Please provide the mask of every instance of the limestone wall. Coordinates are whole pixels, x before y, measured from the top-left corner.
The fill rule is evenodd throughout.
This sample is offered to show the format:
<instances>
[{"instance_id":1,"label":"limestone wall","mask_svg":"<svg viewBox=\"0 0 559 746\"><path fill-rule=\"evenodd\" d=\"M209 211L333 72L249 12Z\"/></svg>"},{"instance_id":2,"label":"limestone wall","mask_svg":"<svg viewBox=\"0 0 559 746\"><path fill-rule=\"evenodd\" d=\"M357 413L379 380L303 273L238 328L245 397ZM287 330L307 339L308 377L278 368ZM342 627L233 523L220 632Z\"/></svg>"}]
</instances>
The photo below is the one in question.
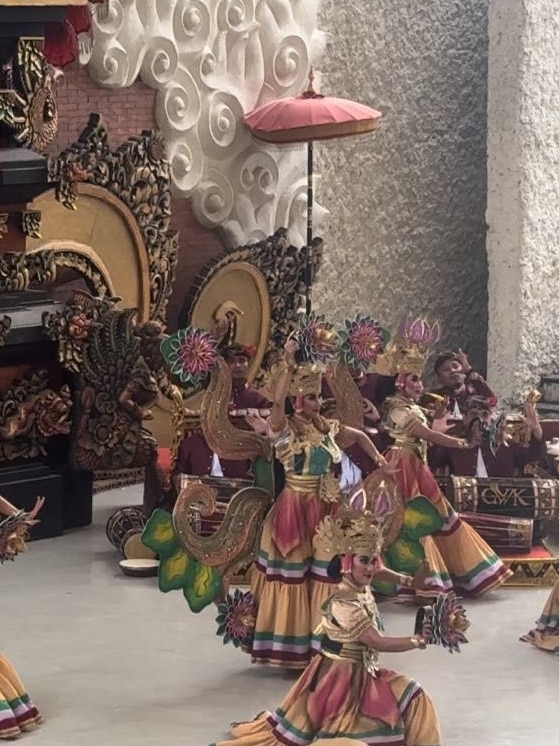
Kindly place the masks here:
<instances>
[{"instance_id":1,"label":"limestone wall","mask_svg":"<svg viewBox=\"0 0 559 746\"><path fill-rule=\"evenodd\" d=\"M538 385L541 375L559 370L559 191L558 180L559 158L559 55L559 2L555 0L490 0L490 66L488 116L489 191L487 208L489 277L489 374L502 397L517 401L529 386Z\"/></svg>"},{"instance_id":2,"label":"limestone wall","mask_svg":"<svg viewBox=\"0 0 559 746\"><path fill-rule=\"evenodd\" d=\"M315 292L315 306L339 317L353 311L370 312L390 324L405 310L441 318L445 331L445 344L467 348L475 365L485 366L487 322L487 270L485 248L486 158L487 0L346 0L323 0L318 26L333 35L321 62L321 92L353 98L380 109L385 114L377 134L316 145L318 168L322 176L318 186L318 199L332 214L323 232L325 240L325 262Z\"/></svg>"}]
</instances>

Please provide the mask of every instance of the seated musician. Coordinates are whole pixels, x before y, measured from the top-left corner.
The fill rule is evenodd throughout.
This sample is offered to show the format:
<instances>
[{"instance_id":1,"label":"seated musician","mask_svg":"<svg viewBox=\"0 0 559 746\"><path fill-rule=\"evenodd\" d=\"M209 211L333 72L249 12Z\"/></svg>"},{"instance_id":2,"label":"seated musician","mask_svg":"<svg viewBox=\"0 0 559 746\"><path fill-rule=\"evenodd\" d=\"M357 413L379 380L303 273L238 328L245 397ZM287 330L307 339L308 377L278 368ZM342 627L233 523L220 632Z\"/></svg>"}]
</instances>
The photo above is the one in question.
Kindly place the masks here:
<instances>
[{"instance_id":1,"label":"seated musician","mask_svg":"<svg viewBox=\"0 0 559 746\"><path fill-rule=\"evenodd\" d=\"M524 404L524 423L529 430L529 438L524 442L497 443L492 446L489 435L490 422L497 416L494 406L494 400L478 396L471 396L462 403L463 419L446 430L447 435L466 438L473 446L462 449L453 449L435 445L430 448L428 458L432 470L439 474L445 474L485 478L490 477L500 477L507 478L523 476L526 466L540 461L545 458L545 443L535 404L529 400Z\"/></svg>"},{"instance_id":2,"label":"seated musician","mask_svg":"<svg viewBox=\"0 0 559 746\"><path fill-rule=\"evenodd\" d=\"M265 427L265 419L268 414L269 401L256 389L247 383L250 362L253 352L251 348L234 343L221 351L230 368L232 377L232 391L228 408L230 416L236 427L243 429L251 428L258 430ZM189 429L179 446L174 471L175 475L186 474L198 476L212 476L236 479L250 479L251 460L232 460L220 459L210 448L206 441L199 422Z\"/></svg>"},{"instance_id":3,"label":"seated musician","mask_svg":"<svg viewBox=\"0 0 559 746\"><path fill-rule=\"evenodd\" d=\"M456 352L444 352L437 357L434 366L435 373L440 386L432 391L446 400L446 409L452 419L457 420L461 419L463 415L463 409L468 398L472 396L479 396L489 399L496 399L496 396L485 379L473 369L465 353L460 349Z\"/></svg>"}]
</instances>

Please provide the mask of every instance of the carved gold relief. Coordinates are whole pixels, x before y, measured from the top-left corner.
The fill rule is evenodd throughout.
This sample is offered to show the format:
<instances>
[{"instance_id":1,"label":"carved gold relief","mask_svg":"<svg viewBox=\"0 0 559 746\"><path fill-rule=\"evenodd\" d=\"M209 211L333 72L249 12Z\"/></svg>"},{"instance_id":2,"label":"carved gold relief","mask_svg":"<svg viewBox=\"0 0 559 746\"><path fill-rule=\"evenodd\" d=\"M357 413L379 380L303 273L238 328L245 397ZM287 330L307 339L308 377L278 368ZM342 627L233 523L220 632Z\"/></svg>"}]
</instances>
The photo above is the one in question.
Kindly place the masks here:
<instances>
[{"instance_id":1,"label":"carved gold relief","mask_svg":"<svg viewBox=\"0 0 559 746\"><path fill-rule=\"evenodd\" d=\"M241 430L235 427L231 422L228 415L228 404L230 399L232 382L230 368L224 360L218 358L217 368L212 373L209 385L203 398L201 412L201 421L204 435L211 449L221 457L225 459L236 460L253 459L259 456L270 459L272 455L272 447L269 439L251 430Z\"/></svg>"},{"instance_id":2,"label":"carved gold relief","mask_svg":"<svg viewBox=\"0 0 559 746\"><path fill-rule=\"evenodd\" d=\"M55 257L49 252L36 252L31 254L8 252L0 256L0 292L13 292L26 290L32 282L40 284L49 284L54 281L56 274L56 268Z\"/></svg>"},{"instance_id":3,"label":"carved gold relief","mask_svg":"<svg viewBox=\"0 0 559 746\"><path fill-rule=\"evenodd\" d=\"M22 38L18 41L13 59L2 69L2 86L4 90L0 90L0 121L12 131L17 142L38 152L43 152L55 138L57 131L58 117L54 89L57 75L54 69L47 62L38 48L35 40Z\"/></svg>"},{"instance_id":4,"label":"carved gold relief","mask_svg":"<svg viewBox=\"0 0 559 746\"><path fill-rule=\"evenodd\" d=\"M27 236L34 238L41 238L41 234L40 230L41 224L41 211L36 211L27 210L22 212L22 232Z\"/></svg>"},{"instance_id":5,"label":"carved gold relief","mask_svg":"<svg viewBox=\"0 0 559 746\"><path fill-rule=\"evenodd\" d=\"M217 491L197 480L192 480L182 489L177 499L173 512L173 522L176 531L188 553L197 560L218 570L223 579L224 588L228 587L231 578L238 570L247 566L255 558L264 517L272 502L270 494L261 488L249 487L242 489L235 494L229 502L222 522L214 534L208 537L202 537L194 532L191 518L193 510L199 510L203 516L211 515L217 508Z\"/></svg>"},{"instance_id":6,"label":"carved gold relief","mask_svg":"<svg viewBox=\"0 0 559 746\"><path fill-rule=\"evenodd\" d=\"M6 339L7 335L8 335L11 328L12 322L11 318L6 315L0 316L0 347L4 346Z\"/></svg>"},{"instance_id":7,"label":"carved gold relief","mask_svg":"<svg viewBox=\"0 0 559 746\"><path fill-rule=\"evenodd\" d=\"M0 241L8 232L8 225L9 213L0 213Z\"/></svg>"},{"instance_id":8,"label":"carved gold relief","mask_svg":"<svg viewBox=\"0 0 559 746\"><path fill-rule=\"evenodd\" d=\"M117 197L132 213L144 242L149 264L148 268L150 288L150 319L165 323L166 308L173 282L177 258L178 242L178 232L170 229L171 204L169 166L164 156L164 143L157 132L145 132L140 136L131 138L114 151L109 148L107 131L99 115L92 114L86 127L75 144L55 158L49 159L48 166L49 181L55 185L57 199L67 208L76 209L80 188L80 182L104 188Z\"/></svg>"},{"instance_id":9,"label":"carved gold relief","mask_svg":"<svg viewBox=\"0 0 559 746\"><path fill-rule=\"evenodd\" d=\"M329 415L337 418L345 425L359 429L363 429L364 425L364 421L365 403L360 391L352 376L345 362L340 359L327 373L327 379L329 387L333 395L335 403L335 411Z\"/></svg>"},{"instance_id":10,"label":"carved gold relief","mask_svg":"<svg viewBox=\"0 0 559 746\"><path fill-rule=\"evenodd\" d=\"M255 374L263 353L272 349L281 349L285 340L297 326L297 313L304 305L305 289L306 249L289 245L286 229L279 229L274 235L255 244L237 248L226 252L215 259L198 276L182 310L180 322L181 326L196 325L196 321L211 329L212 318L224 301L231 300L243 311L243 315L237 315L237 341L253 344L257 348L258 358L251 369L251 375ZM257 311L249 309L238 292L233 296L226 281L234 278L235 267L247 266L253 267L254 277L260 276L264 278L264 284L254 279L255 286L262 289L256 305L259 313L269 314L268 345L267 349L258 349L261 342L255 331L259 328L263 338L265 320L258 326ZM316 238L313 242L313 275L318 270L322 255L322 241ZM264 287L267 301L262 300ZM229 276L226 272L226 267L231 267Z\"/></svg>"},{"instance_id":11,"label":"carved gold relief","mask_svg":"<svg viewBox=\"0 0 559 746\"><path fill-rule=\"evenodd\" d=\"M45 454L48 441L52 436L69 434L71 425L70 416L72 405L72 399L69 387L65 385L57 391L50 388L48 371L40 371L25 377L18 381L0 395L0 458L6 461L23 458L36 458Z\"/></svg>"}]
</instances>

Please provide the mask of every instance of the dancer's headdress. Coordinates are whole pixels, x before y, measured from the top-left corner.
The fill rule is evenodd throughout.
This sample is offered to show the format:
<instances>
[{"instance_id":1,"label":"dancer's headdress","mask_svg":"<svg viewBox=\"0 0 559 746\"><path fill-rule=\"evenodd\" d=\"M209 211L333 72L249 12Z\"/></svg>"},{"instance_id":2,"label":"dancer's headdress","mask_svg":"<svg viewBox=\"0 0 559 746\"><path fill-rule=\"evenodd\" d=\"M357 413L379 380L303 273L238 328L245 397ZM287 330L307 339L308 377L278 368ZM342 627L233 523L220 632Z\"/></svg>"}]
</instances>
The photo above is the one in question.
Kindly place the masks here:
<instances>
[{"instance_id":1,"label":"dancer's headdress","mask_svg":"<svg viewBox=\"0 0 559 746\"><path fill-rule=\"evenodd\" d=\"M390 332L382 327L380 323L370 316L357 315L356 317L346 320L338 333L340 344L339 350L341 359L349 366L360 371L367 372L376 361L378 357L383 353L390 338Z\"/></svg>"},{"instance_id":2,"label":"dancer's headdress","mask_svg":"<svg viewBox=\"0 0 559 746\"><path fill-rule=\"evenodd\" d=\"M322 316L312 313L300 317L297 330L293 334L299 345L299 349L297 353L298 362L296 368L292 373L289 388L289 396L298 397L320 393L322 377L326 364L335 358L337 351L338 337L333 325Z\"/></svg>"},{"instance_id":3,"label":"dancer's headdress","mask_svg":"<svg viewBox=\"0 0 559 746\"><path fill-rule=\"evenodd\" d=\"M441 329L438 321L431 325L423 318L412 319L410 315L400 322L394 335L383 354L378 357L375 367L375 371L382 375L393 376L400 374L413 374L422 375L431 347L440 339Z\"/></svg>"},{"instance_id":4,"label":"dancer's headdress","mask_svg":"<svg viewBox=\"0 0 559 746\"><path fill-rule=\"evenodd\" d=\"M369 511L357 512L342 506L336 516L326 516L318 526L316 534L317 540L326 553L333 555L361 555L371 557L379 555L382 549L384 537L382 524L378 523Z\"/></svg>"}]
</instances>

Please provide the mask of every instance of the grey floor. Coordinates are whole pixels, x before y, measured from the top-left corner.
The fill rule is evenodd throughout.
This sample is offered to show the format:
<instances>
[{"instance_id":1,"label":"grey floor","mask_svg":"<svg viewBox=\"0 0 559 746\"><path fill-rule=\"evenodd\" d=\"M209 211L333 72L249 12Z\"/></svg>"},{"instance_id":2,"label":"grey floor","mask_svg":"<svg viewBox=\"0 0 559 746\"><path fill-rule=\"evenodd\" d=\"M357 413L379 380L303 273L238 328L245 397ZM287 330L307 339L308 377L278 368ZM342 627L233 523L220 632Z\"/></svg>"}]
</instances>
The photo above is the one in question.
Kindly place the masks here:
<instances>
[{"instance_id":1,"label":"grey floor","mask_svg":"<svg viewBox=\"0 0 559 746\"><path fill-rule=\"evenodd\" d=\"M128 488L96 496L94 526L55 539L32 543L29 553L2 567L2 652L12 660L46 719L41 729L21 739L30 746L161 746L203 746L225 735L229 721L247 718L278 703L292 681L283 673L252 667L244 655L216 638L213 608L197 616L190 613L180 593L160 594L153 579L129 579L120 573L117 555L104 536L105 519L117 507L138 502L139 489ZM545 746L559 743L559 659L518 643L518 635L529 628L547 597L547 591L510 589L468 605L471 620L470 643L459 656L438 649L386 656L383 662L418 679L435 700L441 719L445 746ZM409 608L383 604L386 629L396 634L411 634L414 612Z\"/></svg>"}]
</instances>

